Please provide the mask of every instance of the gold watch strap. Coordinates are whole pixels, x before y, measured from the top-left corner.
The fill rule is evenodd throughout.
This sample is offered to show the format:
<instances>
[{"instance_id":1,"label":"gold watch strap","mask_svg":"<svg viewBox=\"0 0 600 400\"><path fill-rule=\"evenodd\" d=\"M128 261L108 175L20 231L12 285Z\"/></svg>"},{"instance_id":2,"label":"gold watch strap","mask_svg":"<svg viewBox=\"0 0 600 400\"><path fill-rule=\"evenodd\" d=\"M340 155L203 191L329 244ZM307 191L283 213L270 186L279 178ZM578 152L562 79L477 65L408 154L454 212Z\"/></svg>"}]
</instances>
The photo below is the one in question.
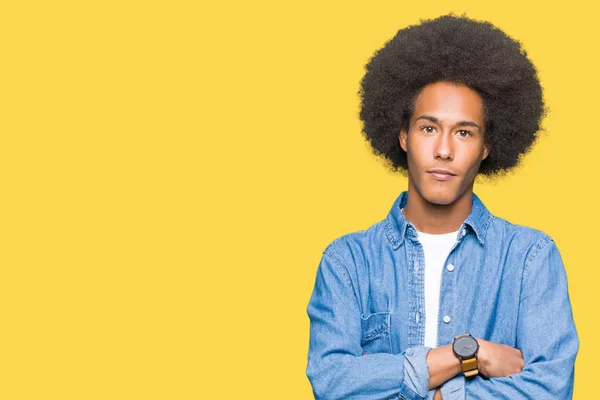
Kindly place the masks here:
<instances>
[{"instance_id":1,"label":"gold watch strap","mask_svg":"<svg viewBox=\"0 0 600 400\"><path fill-rule=\"evenodd\" d=\"M463 373L465 377L471 377L479 374L477 363L477 357L474 357L469 359L463 360L461 360Z\"/></svg>"}]
</instances>

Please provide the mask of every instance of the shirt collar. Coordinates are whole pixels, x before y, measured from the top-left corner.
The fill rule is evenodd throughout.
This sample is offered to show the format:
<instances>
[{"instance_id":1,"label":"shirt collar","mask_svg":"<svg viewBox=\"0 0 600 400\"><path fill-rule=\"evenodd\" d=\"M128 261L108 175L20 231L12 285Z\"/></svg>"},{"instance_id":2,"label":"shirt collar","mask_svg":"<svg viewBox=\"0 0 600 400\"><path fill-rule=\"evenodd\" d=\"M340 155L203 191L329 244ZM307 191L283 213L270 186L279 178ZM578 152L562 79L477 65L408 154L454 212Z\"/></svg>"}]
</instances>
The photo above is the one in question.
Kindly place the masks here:
<instances>
[{"instance_id":1,"label":"shirt collar","mask_svg":"<svg viewBox=\"0 0 600 400\"><path fill-rule=\"evenodd\" d=\"M413 224L407 221L401 211L407 204L408 192L404 190L395 201L385 221L385 233L392 244L395 250L402 244L406 235L412 236L416 237L416 229ZM472 208L469 215L461 226L461 230L469 227L475 234L479 242L484 245L486 232L490 222L491 215L478 196L472 193ZM463 238L460 234L458 238Z\"/></svg>"}]
</instances>

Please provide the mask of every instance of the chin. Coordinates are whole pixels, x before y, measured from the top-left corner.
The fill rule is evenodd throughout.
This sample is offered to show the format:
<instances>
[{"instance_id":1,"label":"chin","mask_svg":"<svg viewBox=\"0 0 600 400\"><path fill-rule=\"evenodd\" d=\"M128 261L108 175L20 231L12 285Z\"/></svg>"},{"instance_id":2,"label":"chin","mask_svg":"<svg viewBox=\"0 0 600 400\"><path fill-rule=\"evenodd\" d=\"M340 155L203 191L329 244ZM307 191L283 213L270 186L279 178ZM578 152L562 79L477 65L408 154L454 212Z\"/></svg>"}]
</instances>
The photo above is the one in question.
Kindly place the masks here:
<instances>
[{"instance_id":1,"label":"chin","mask_svg":"<svg viewBox=\"0 0 600 400\"><path fill-rule=\"evenodd\" d=\"M448 205L453 203L455 199L443 197L434 197L432 198L426 198L427 201L433 204L438 205Z\"/></svg>"},{"instance_id":2,"label":"chin","mask_svg":"<svg viewBox=\"0 0 600 400\"><path fill-rule=\"evenodd\" d=\"M423 198L430 203L437 205L448 205L454 203L457 199L456 193L451 193L448 191L439 191L435 192L431 192L423 195Z\"/></svg>"}]
</instances>

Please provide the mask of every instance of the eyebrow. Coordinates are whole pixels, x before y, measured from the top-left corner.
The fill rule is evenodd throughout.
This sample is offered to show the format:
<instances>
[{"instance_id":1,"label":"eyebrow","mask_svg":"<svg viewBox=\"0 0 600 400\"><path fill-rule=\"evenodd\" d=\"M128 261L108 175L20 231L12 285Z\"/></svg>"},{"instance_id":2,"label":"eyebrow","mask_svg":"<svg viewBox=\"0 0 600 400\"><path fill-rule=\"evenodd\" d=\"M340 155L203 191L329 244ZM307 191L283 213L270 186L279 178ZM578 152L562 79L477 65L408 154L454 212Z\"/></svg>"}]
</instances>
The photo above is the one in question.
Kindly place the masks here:
<instances>
[{"instance_id":1,"label":"eyebrow","mask_svg":"<svg viewBox=\"0 0 600 400\"><path fill-rule=\"evenodd\" d=\"M475 127L480 130L481 130L480 126L474 122L470 121L460 121L455 124L458 126L470 126ZM429 115L422 115L415 119L415 122L420 119L423 119L431 121L435 123L440 123L439 119Z\"/></svg>"}]
</instances>

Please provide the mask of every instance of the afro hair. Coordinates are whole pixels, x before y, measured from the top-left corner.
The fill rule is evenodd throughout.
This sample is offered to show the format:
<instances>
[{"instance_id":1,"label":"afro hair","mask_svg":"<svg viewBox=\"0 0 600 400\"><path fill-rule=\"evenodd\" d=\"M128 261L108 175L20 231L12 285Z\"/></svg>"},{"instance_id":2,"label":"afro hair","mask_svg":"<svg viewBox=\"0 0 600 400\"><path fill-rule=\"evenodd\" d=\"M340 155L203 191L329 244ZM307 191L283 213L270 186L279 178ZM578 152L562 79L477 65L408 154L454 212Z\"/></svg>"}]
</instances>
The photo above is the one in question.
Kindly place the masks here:
<instances>
[{"instance_id":1,"label":"afro hair","mask_svg":"<svg viewBox=\"0 0 600 400\"><path fill-rule=\"evenodd\" d=\"M446 81L465 85L478 93L483 100L485 121L484 138L490 149L489 155L480 165L479 173L488 176L505 173L519 163L520 156L530 150L537 137L541 121L546 112L542 91L536 70L519 43L491 24L449 14L399 30L396 35L374 54L366 66L359 93L361 100L360 118L363 122L363 134L370 144L375 154L387 160L391 169L406 174L407 170L407 155L400 146L398 139L401 128L407 129L416 97L425 85L441 81Z\"/></svg>"}]
</instances>

